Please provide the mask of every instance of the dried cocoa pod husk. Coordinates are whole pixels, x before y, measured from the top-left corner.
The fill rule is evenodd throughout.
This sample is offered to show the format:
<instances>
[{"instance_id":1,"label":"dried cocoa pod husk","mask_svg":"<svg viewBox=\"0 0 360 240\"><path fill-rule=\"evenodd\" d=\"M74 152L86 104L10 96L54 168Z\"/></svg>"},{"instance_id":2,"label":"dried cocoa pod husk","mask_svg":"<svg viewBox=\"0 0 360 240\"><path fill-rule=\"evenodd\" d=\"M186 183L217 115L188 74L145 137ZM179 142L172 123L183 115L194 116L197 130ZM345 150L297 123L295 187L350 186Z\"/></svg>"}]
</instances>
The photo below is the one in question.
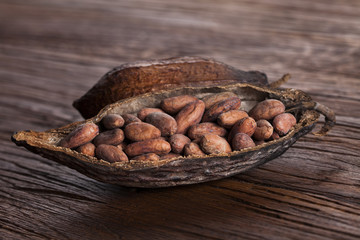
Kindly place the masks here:
<instances>
[{"instance_id":1,"label":"dried cocoa pod husk","mask_svg":"<svg viewBox=\"0 0 360 240\"><path fill-rule=\"evenodd\" d=\"M325 124L320 133L322 134L329 130L335 121L333 112L324 106L313 101L310 96L302 91L291 89L274 89L246 84L231 84L233 85L210 87L187 87L165 91L159 91L142 95L116 102L105 107L94 117L80 122L76 122L63 127L42 132L28 131L21 131L13 135L12 139L17 145L25 147L31 151L74 169L90 177L104 182L127 186L148 188L172 186L197 183L219 179L243 172L271 160L283 153L302 136L308 133L315 127L315 123L319 120L320 112L325 115ZM292 113L297 120L297 124L285 135L276 140L269 141L257 146L227 153L162 159L154 162L148 161L122 161L113 163L82 154L70 148L59 147L58 143L73 130L86 123L100 124L101 119L108 114L118 114L122 116L127 113L136 113L145 107L158 107L162 99L187 94L200 98L208 95L225 91L235 92L242 99L242 110L249 111L258 102L268 99L279 99L286 107L286 112Z\"/></svg>"},{"instance_id":2,"label":"dried cocoa pod husk","mask_svg":"<svg viewBox=\"0 0 360 240\"><path fill-rule=\"evenodd\" d=\"M180 57L176 58L164 59L158 60L142 61L120 65L107 73L86 93L80 98L74 101L73 105L81 114L85 119L93 117L104 107L119 100L139 95L140 94L161 90L172 89L185 86L216 86L234 83L249 83L261 86L267 86L268 82L265 74L257 71L252 71L246 72L209 58L191 57Z\"/></svg>"}]
</instances>

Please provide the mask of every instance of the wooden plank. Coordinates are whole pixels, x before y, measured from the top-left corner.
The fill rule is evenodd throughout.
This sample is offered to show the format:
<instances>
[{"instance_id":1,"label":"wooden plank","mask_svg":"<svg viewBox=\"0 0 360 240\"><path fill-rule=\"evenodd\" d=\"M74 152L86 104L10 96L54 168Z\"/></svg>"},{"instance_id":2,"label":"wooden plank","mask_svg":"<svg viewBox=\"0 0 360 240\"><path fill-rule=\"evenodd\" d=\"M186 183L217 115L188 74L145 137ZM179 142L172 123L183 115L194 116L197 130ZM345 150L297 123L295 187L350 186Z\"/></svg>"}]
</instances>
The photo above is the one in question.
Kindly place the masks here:
<instances>
[{"instance_id":1,"label":"wooden plank","mask_svg":"<svg viewBox=\"0 0 360 240\"><path fill-rule=\"evenodd\" d=\"M30 2L11 0L1 0L0 6L0 236L6 239L360 239L360 87L359 82L360 2L348 0L290 1L280 0L232 1L170 1L158 0L106 1L85 0L80 2L71 0L55 1L34 0ZM259 70L267 73L272 82L289 71L293 77L284 87L301 89L311 94L315 100L331 107L337 113L337 124L326 138L309 134L302 138L282 156L258 168L236 176L213 182L173 188L140 190L123 188L98 182L88 178L73 170L19 148L9 141L13 131L28 129L41 131L62 126L82 118L71 106L72 101L84 94L103 74L122 63L151 58L164 58L183 55L209 56L244 70Z\"/></svg>"}]
</instances>

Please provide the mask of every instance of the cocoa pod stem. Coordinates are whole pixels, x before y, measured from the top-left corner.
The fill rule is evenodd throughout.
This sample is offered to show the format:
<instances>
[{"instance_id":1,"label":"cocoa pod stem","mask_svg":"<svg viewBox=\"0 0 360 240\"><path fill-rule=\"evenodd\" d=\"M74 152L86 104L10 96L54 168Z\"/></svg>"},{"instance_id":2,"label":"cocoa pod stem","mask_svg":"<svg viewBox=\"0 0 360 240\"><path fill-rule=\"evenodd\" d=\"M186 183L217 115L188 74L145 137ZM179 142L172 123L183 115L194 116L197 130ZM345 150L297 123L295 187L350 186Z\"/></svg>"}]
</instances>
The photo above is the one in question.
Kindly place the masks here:
<instances>
[{"instance_id":1,"label":"cocoa pod stem","mask_svg":"<svg viewBox=\"0 0 360 240\"><path fill-rule=\"evenodd\" d=\"M292 76L288 73L284 75L279 79L269 84L269 87L272 88L277 88L284 84L284 83L288 82L288 81L291 77Z\"/></svg>"},{"instance_id":2,"label":"cocoa pod stem","mask_svg":"<svg viewBox=\"0 0 360 240\"><path fill-rule=\"evenodd\" d=\"M307 110L306 109L310 110L314 110L318 112L323 115L324 115L325 119L325 122L321 129L317 132L312 134L319 136L323 136L327 134L332 128L335 124L336 123L336 119L334 111L330 109L326 106L317 102L303 102L298 105L286 110L286 112L290 112L299 109Z\"/></svg>"}]
</instances>

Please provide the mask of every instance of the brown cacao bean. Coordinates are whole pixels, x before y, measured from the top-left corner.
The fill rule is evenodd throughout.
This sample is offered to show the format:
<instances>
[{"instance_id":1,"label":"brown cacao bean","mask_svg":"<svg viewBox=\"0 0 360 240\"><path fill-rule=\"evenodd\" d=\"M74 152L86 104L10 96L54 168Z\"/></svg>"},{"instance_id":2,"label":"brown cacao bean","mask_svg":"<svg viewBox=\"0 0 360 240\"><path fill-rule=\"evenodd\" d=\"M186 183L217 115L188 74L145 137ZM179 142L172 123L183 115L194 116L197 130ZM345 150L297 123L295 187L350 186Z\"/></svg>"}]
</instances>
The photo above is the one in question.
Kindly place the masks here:
<instances>
[{"instance_id":1,"label":"brown cacao bean","mask_svg":"<svg viewBox=\"0 0 360 240\"><path fill-rule=\"evenodd\" d=\"M171 147L169 143L168 142L164 140L159 138L160 139L149 139L142 141L132 143L127 145L125 149L125 153L130 157L134 157L140 155L148 153L154 153L159 155L163 155L168 153L171 151Z\"/></svg>"},{"instance_id":2,"label":"brown cacao bean","mask_svg":"<svg viewBox=\"0 0 360 240\"><path fill-rule=\"evenodd\" d=\"M190 95L180 95L182 96L178 96L167 98L163 100L162 100L160 105L162 110L163 110L169 114L175 114L177 113L188 104L197 100L199 99L195 97Z\"/></svg>"},{"instance_id":3,"label":"brown cacao bean","mask_svg":"<svg viewBox=\"0 0 360 240\"><path fill-rule=\"evenodd\" d=\"M109 114L105 116L104 116L101 122L102 122L103 126L107 129L111 130L112 129L119 128L123 126L125 122L123 118L120 115L116 114Z\"/></svg>"},{"instance_id":4,"label":"brown cacao bean","mask_svg":"<svg viewBox=\"0 0 360 240\"><path fill-rule=\"evenodd\" d=\"M274 99L267 99L255 105L249 112L249 116L255 119L256 121L262 119L269 120L282 113L285 111L285 107L283 103L281 101Z\"/></svg>"},{"instance_id":5,"label":"brown cacao bean","mask_svg":"<svg viewBox=\"0 0 360 240\"><path fill-rule=\"evenodd\" d=\"M152 112L154 113L150 113L145 119L145 123L146 122L153 125L158 128L161 132L161 136L166 137L170 136L176 133L177 129L177 123L175 119L171 116L165 113L161 112Z\"/></svg>"},{"instance_id":6,"label":"brown cacao bean","mask_svg":"<svg viewBox=\"0 0 360 240\"><path fill-rule=\"evenodd\" d=\"M123 130L116 128L114 129L105 131L100 133L94 138L93 142L95 146L98 146L102 144L113 145L117 145L123 142L124 138L124 134Z\"/></svg>"},{"instance_id":7,"label":"brown cacao bean","mask_svg":"<svg viewBox=\"0 0 360 240\"><path fill-rule=\"evenodd\" d=\"M213 105L207 110L206 110L202 119L202 122L209 122L216 121L219 115L230 110L238 109L241 105L241 101L239 97L231 97L229 98L224 100L217 103Z\"/></svg>"},{"instance_id":8,"label":"brown cacao bean","mask_svg":"<svg viewBox=\"0 0 360 240\"><path fill-rule=\"evenodd\" d=\"M137 116L141 121L145 121L145 118L151 113L158 112L162 112L164 111L158 108L144 108L138 112Z\"/></svg>"},{"instance_id":9,"label":"brown cacao bean","mask_svg":"<svg viewBox=\"0 0 360 240\"><path fill-rule=\"evenodd\" d=\"M203 136L200 141L200 146L203 151L208 154L216 154L229 153L232 151L230 146L226 139L214 134L207 134Z\"/></svg>"},{"instance_id":10,"label":"brown cacao bean","mask_svg":"<svg viewBox=\"0 0 360 240\"><path fill-rule=\"evenodd\" d=\"M262 120L258 120L256 123L257 126L255 131L252 137L257 140L259 141L269 139L273 133L273 126L267 120L261 119Z\"/></svg>"},{"instance_id":11,"label":"brown cacao bean","mask_svg":"<svg viewBox=\"0 0 360 240\"><path fill-rule=\"evenodd\" d=\"M122 150L115 146L111 145L102 144L96 147L96 154L97 158L102 159L111 163L118 162L126 162L128 161L128 157L127 156Z\"/></svg>"},{"instance_id":12,"label":"brown cacao bean","mask_svg":"<svg viewBox=\"0 0 360 240\"><path fill-rule=\"evenodd\" d=\"M190 143L192 141L188 137L182 134L174 134L169 138L169 142L171 146L172 152L179 154L182 153L185 145Z\"/></svg>"},{"instance_id":13,"label":"brown cacao bean","mask_svg":"<svg viewBox=\"0 0 360 240\"><path fill-rule=\"evenodd\" d=\"M212 122L204 122L206 123L202 123L194 125L189 128L188 133L187 133L190 138L194 140L196 139L200 139L203 135L211 133L222 137L226 136L227 132L225 128L221 127L218 125Z\"/></svg>"},{"instance_id":14,"label":"brown cacao bean","mask_svg":"<svg viewBox=\"0 0 360 240\"><path fill-rule=\"evenodd\" d=\"M183 109L179 111L175 118L176 121L178 126L177 133L181 134L185 134L190 126L191 126L200 122L203 115L204 114L205 106L204 102L200 100L196 100L196 101L190 103L186 105Z\"/></svg>"},{"instance_id":15,"label":"brown cacao bean","mask_svg":"<svg viewBox=\"0 0 360 240\"><path fill-rule=\"evenodd\" d=\"M142 141L148 139L152 139L157 138L161 136L161 132L159 129L152 125L147 123L141 122L135 122L127 125L124 130L126 138L127 138L132 141Z\"/></svg>"},{"instance_id":16,"label":"brown cacao bean","mask_svg":"<svg viewBox=\"0 0 360 240\"><path fill-rule=\"evenodd\" d=\"M84 144L78 147L76 150L77 151L83 154L90 156L95 156L95 145L89 142L89 143Z\"/></svg>"},{"instance_id":17,"label":"brown cacao bean","mask_svg":"<svg viewBox=\"0 0 360 240\"><path fill-rule=\"evenodd\" d=\"M273 121L273 125L276 132L281 136L282 136L288 133L291 128L296 124L296 119L292 114L288 113L283 113L281 114L276 116Z\"/></svg>"},{"instance_id":18,"label":"brown cacao bean","mask_svg":"<svg viewBox=\"0 0 360 240\"><path fill-rule=\"evenodd\" d=\"M231 143L234 136L238 133L245 133L251 137L254 133L256 129L256 123L254 119L250 117L246 117L235 123L230 132L228 136L228 141Z\"/></svg>"},{"instance_id":19,"label":"brown cacao bean","mask_svg":"<svg viewBox=\"0 0 360 240\"><path fill-rule=\"evenodd\" d=\"M122 116L125 122L124 125L125 126L131 123L136 122L142 122L138 117L133 114L123 114Z\"/></svg>"},{"instance_id":20,"label":"brown cacao bean","mask_svg":"<svg viewBox=\"0 0 360 240\"><path fill-rule=\"evenodd\" d=\"M247 112L240 110L230 110L219 115L217 121L218 124L223 127L227 129L231 129L234 124L238 121L248 116Z\"/></svg>"},{"instance_id":21,"label":"brown cacao bean","mask_svg":"<svg viewBox=\"0 0 360 240\"><path fill-rule=\"evenodd\" d=\"M244 133L236 133L232 140L232 144L233 150L240 150L245 148L254 147L255 147L255 143L254 142L250 136Z\"/></svg>"},{"instance_id":22,"label":"brown cacao bean","mask_svg":"<svg viewBox=\"0 0 360 240\"><path fill-rule=\"evenodd\" d=\"M185 145L184 150L184 155L187 156L204 156L206 155L201 149L199 145L195 142L191 142L191 143Z\"/></svg>"},{"instance_id":23,"label":"brown cacao bean","mask_svg":"<svg viewBox=\"0 0 360 240\"><path fill-rule=\"evenodd\" d=\"M86 123L76 128L66 136L59 142L59 146L69 148L74 148L89 142L96 137L99 133L99 128L96 124L92 123Z\"/></svg>"},{"instance_id":24,"label":"brown cacao bean","mask_svg":"<svg viewBox=\"0 0 360 240\"><path fill-rule=\"evenodd\" d=\"M205 97L201 99L205 104L205 108L206 110L213 106L215 104L222 101L227 99L231 97L236 97L237 95L235 93L231 92L220 92L222 93L213 94L206 96Z\"/></svg>"}]
</instances>

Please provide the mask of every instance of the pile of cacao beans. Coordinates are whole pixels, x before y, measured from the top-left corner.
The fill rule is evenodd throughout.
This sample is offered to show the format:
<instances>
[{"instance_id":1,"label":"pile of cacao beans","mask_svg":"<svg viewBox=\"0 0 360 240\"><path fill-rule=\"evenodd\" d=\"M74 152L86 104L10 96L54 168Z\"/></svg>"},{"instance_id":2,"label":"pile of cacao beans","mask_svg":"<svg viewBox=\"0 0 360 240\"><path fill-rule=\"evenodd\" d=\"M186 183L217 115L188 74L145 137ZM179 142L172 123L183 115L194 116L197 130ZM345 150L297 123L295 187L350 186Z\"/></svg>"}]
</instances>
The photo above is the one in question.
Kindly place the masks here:
<instances>
[{"instance_id":1,"label":"pile of cacao beans","mask_svg":"<svg viewBox=\"0 0 360 240\"><path fill-rule=\"evenodd\" d=\"M159 108L144 108L136 114L109 114L103 117L99 124L91 123L83 124L72 131L59 142L59 146L74 149L80 153L110 162L155 161L183 156L204 156L208 154L224 154L256 146L279 138L287 134L296 123L296 119L291 113L285 113L285 106L281 101L274 99L268 99L258 103L248 112L241 110L241 99L235 94L231 92L224 92L206 96L200 100L194 96L184 95L163 99Z\"/></svg>"}]
</instances>

